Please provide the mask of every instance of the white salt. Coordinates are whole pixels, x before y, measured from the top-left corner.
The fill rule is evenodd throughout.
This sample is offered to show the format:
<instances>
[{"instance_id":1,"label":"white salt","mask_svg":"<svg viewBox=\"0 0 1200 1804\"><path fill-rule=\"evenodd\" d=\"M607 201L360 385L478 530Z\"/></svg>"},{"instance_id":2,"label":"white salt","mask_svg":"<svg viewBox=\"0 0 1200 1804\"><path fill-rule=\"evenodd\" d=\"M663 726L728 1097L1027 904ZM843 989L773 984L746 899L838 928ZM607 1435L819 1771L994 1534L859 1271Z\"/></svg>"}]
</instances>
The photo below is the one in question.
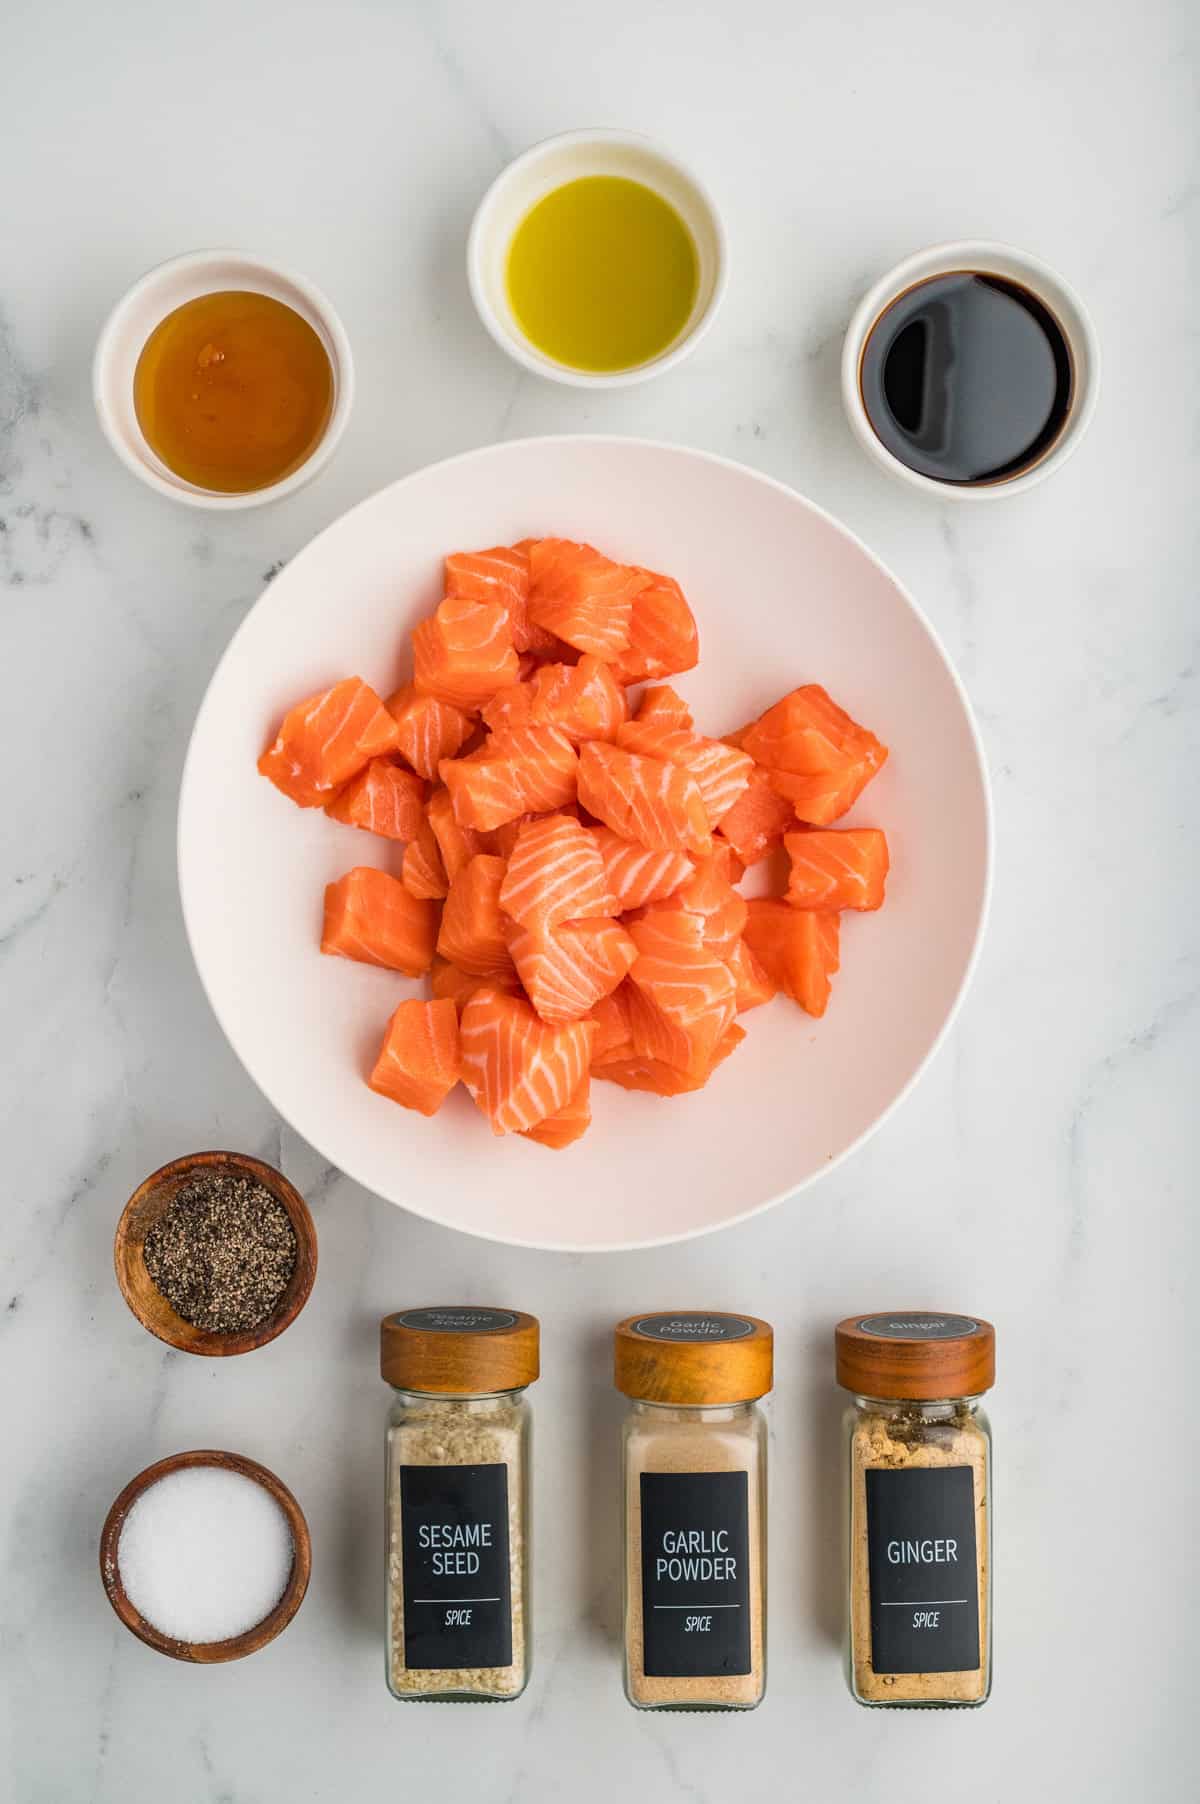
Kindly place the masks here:
<instances>
[{"instance_id":1,"label":"white salt","mask_svg":"<svg viewBox=\"0 0 1200 1804\"><path fill-rule=\"evenodd\" d=\"M260 1623L279 1601L290 1576L295 1551L287 1516L263 1485L235 1471L211 1466L176 1469L149 1487L128 1511L118 1543L117 1562L127 1596L144 1618L163 1634L182 1641L212 1643L238 1636Z\"/></svg>"}]
</instances>

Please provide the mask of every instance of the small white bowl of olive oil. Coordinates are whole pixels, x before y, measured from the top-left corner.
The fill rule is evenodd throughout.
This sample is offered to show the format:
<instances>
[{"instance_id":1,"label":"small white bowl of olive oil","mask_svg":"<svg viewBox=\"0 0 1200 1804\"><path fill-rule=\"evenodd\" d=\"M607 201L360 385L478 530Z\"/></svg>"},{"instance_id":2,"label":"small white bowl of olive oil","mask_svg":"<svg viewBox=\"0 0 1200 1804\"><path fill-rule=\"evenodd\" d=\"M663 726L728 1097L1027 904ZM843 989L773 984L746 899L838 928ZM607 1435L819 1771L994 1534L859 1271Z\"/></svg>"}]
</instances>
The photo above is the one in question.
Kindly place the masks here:
<instances>
[{"instance_id":1,"label":"small white bowl of olive oil","mask_svg":"<svg viewBox=\"0 0 1200 1804\"><path fill-rule=\"evenodd\" d=\"M611 388L643 381L679 364L713 323L725 291L729 256L721 216L705 187L678 159L646 137L625 131L596 129L566 133L537 144L509 164L485 194L472 223L467 250L468 280L477 312L492 337L515 361L534 373L576 387Z\"/></svg>"},{"instance_id":2,"label":"small white bowl of olive oil","mask_svg":"<svg viewBox=\"0 0 1200 1804\"><path fill-rule=\"evenodd\" d=\"M93 362L93 394L100 425L118 457L135 475L162 494L197 508L226 511L250 508L282 498L308 483L330 461L345 430L353 403L355 373L348 337L332 305L311 282L280 265L234 250L190 252L158 266L139 279L117 303L100 334Z\"/></svg>"}]
</instances>

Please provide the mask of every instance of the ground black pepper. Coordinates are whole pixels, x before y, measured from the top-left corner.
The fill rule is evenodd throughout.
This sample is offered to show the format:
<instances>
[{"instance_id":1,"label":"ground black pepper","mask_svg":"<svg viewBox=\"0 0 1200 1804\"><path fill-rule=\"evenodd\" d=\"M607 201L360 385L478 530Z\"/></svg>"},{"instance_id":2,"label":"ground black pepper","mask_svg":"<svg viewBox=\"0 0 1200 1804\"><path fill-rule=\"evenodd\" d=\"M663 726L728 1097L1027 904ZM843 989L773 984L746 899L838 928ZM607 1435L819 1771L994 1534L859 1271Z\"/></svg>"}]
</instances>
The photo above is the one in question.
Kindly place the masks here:
<instances>
[{"instance_id":1,"label":"ground black pepper","mask_svg":"<svg viewBox=\"0 0 1200 1804\"><path fill-rule=\"evenodd\" d=\"M145 1238L144 1259L150 1278L182 1318L198 1328L217 1333L234 1333L256 1328L275 1312L290 1281L297 1254L296 1235L287 1211L265 1186L247 1177L203 1170L181 1187L164 1213Z\"/></svg>"}]
</instances>

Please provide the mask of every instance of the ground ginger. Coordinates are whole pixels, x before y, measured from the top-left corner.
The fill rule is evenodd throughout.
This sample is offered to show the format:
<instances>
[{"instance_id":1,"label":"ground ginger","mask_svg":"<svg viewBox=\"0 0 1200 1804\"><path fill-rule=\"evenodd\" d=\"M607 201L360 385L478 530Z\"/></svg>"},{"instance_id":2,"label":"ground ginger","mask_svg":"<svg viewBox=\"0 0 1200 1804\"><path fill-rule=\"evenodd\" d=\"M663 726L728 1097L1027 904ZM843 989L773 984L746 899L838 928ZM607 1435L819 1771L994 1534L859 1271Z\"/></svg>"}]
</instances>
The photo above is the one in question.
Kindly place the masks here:
<instances>
[{"instance_id":1,"label":"ground ginger","mask_svg":"<svg viewBox=\"0 0 1200 1804\"><path fill-rule=\"evenodd\" d=\"M991 1678L991 1434L978 1398L994 1377L994 1335L990 1325L974 1318L913 1312L902 1315L852 1318L837 1329L838 1381L856 1394L848 1415L849 1543L849 1681L855 1699L867 1705L942 1706L981 1704L989 1694Z\"/></svg>"}]
</instances>

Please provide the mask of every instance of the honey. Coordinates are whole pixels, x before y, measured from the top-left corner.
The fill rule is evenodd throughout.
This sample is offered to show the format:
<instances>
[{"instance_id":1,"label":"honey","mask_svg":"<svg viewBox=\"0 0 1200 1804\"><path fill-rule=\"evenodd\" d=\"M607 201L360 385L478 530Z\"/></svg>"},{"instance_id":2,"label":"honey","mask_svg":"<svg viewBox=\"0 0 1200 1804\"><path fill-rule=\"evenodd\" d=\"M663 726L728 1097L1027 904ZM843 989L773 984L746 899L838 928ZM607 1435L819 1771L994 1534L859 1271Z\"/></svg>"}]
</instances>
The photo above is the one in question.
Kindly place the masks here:
<instances>
[{"instance_id":1,"label":"honey","mask_svg":"<svg viewBox=\"0 0 1200 1804\"><path fill-rule=\"evenodd\" d=\"M175 474L199 488L224 494L245 493L272 486L299 468L317 448L328 426L335 400L332 361L315 329L293 309L271 296L255 292L225 291L199 296L171 312L154 328L141 353L134 376L134 402L139 425L150 447Z\"/></svg>"}]
</instances>

